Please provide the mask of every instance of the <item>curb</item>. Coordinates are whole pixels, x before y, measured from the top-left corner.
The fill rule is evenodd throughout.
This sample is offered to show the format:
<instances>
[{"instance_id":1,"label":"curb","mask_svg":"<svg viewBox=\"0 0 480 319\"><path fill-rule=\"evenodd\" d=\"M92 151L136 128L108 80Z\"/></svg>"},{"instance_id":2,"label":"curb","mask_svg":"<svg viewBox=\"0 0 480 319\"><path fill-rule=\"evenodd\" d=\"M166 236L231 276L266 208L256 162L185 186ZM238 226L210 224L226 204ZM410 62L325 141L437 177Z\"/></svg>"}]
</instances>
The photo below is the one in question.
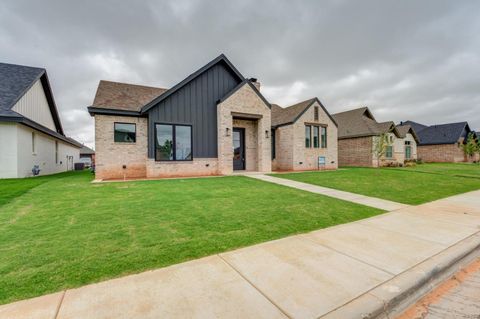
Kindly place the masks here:
<instances>
[{"instance_id":1,"label":"curb","mask_svg":"<svg viewBox=\"0 0 480 319\"><path fill-rule=\"evenodd\" d=\"M346 304L319 318L336 319L385 319L394 317L401 314L405 310L412 304L443 282L455 273L475 259L480 257L480 231L453 245L425 261L420 263L386 282L376 287Z\"/></svg>"}]
</instances>

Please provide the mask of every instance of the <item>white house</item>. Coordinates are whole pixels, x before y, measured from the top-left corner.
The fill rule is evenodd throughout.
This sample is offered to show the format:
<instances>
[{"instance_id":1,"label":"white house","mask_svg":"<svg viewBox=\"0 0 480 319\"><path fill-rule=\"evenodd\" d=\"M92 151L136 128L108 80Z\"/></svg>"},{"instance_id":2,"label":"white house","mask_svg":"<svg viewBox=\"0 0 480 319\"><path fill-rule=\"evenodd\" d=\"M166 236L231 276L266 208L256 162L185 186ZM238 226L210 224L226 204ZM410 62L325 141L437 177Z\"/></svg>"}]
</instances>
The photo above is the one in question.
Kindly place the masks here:
<instances>
[{"instance_id":1,"label":"white house","mask_svg":"<svg viewBox=\"0 0 480 319\"><path fill-rule=\"evenodd\" d=\"M33 176L34 167L39 169L39 175L52 174L69 170L73 170L75 162L79 161L79 151L82 145L72 139L65 136L45 69L25 66L0 63L0 178L13 178Z\"/></svg>"}]
</instances>

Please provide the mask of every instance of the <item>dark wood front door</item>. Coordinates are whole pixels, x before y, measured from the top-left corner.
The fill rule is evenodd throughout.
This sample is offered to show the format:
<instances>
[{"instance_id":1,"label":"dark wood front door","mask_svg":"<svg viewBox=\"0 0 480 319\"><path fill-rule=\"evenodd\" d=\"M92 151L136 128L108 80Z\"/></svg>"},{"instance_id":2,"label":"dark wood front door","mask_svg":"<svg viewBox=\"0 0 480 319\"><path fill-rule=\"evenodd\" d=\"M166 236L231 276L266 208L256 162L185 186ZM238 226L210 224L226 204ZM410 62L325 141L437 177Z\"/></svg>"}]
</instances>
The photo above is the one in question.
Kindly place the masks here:
<instances>
[{"instance_id":1,"label":"dark wood front door","mask_svg":"<svg viewBox=\"0 0 480 319\"><path fill-rule=\"evenodd\" d=\"M233 128L233 169L236 170L245 170L245 129L241 128Z\"/></svg>"}]
</instances>

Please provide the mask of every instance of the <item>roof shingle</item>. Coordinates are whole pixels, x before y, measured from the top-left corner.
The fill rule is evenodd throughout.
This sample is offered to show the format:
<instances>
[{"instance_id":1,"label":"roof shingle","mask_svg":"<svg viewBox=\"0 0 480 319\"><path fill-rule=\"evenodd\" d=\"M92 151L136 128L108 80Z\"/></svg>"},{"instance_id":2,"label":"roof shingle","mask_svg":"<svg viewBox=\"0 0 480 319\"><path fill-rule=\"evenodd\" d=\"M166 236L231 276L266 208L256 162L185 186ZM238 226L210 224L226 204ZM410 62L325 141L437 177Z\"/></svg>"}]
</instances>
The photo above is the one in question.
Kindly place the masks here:
<instances>
[{"instance_id":1,"label":"roof shingle","mask_svg":"<svg viewBox=\"0 0 480 319\"><path fill-rule=\"evenodd\" d=\"M346 138L368 136L373 136L388 132L393 130L395 134L399 135L392 121L378 123L373 116L368 107L360 107L360 108L338 113L332 115L335 120L338 124L338 138Z\"/></svg>"},{"instance_id":2,"label":"roof shingle","mask_svg":"<svg viewBox=\"0 0 480 319\"><path fill-rule=\"evenodd\" d=\"M92 106L100 108L133 111L140 111L142 107L157 97L164 93L168 89L161 88L138 85L116 82L101 80L98 86L97 91Z\"/></svg>"}]
</instances>

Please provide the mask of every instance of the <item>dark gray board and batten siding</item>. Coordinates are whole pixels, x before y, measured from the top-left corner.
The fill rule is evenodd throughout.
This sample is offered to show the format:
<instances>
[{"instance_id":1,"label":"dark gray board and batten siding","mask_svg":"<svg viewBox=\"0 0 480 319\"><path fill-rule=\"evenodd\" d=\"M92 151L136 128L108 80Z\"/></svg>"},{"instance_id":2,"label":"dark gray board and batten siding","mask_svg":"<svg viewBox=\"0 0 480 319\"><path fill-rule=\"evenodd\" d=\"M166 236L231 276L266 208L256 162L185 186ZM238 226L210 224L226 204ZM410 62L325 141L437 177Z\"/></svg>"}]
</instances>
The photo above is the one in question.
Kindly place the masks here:
<instances>
[{"instance_id":1,"label":"dark gray board and batten siding","mask_svg":"<svg viewBox=\"0 0 480 319\"><path fill-rule=\"evenodd\" d=\"M194 158L217 158L217 101L219 100L236 87L242 80L235 75L225 63L217 63L202 73L175 92L148 110L148 154L149 158L155 158L155 123L187 124L192 125L193 155Z\"/></svg>"}]
</instances>

